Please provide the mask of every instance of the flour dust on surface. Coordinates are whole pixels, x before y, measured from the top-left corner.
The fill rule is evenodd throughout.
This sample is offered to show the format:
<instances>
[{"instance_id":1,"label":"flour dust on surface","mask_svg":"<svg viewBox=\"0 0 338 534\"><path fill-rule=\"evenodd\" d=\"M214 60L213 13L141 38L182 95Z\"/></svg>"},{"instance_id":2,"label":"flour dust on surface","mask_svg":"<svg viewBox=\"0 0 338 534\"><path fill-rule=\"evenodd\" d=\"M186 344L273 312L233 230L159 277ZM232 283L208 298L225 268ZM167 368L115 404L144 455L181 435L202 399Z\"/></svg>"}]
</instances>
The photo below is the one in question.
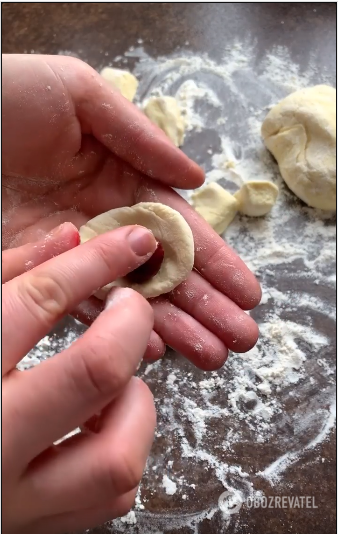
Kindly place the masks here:
<instances>
[{"instance_id":1,"label":"flour dust on surface","mask_svg":"<svg viewBox=\"0 0 338 534\"><path fill-rule=\"evenodd\" d=\"M275 163L261 141L260 126L269 109L287 94L300 88L333 81L322 69L319 58L311 57L304 71L292 60L287 49L281 47L268 51L262 59L257 59L254 45L238 42L226 48L221 62L216 62L206 55L195 56L187 51L171 57L151 58L140 43L110 63L122 69L131 60L134 73L140 81L137 97L139 105L150 96L169 95L176 97L184 115L187 127L183 150L205 168L207 182L216 181L233 193L248 179L272 180L280 189L279 199L270 214L263 218L248 218L238 214L226 233L226 239L259 278L263 289L262 303L251 314L259 324L260 338L255 348L245 354L231 354L222 370L209 373L201 372L170 350L163 360L142 366L139 373L154 393L158 419L155 441L133 511L123 518L112 522L112 531L154 534L182 528L197 534L201 523L219 515L218 498L224 490L233 491L242 500L262 494L260 481L282 485L285 471L308 450L313 449L328 437L335 422L335 371L333 362L335 322L335 225L331 215L306 207L284 185ZM46 337L28 354L21 365L28 367L68 346L79 334L69 327L63 337ZM224 515L217 532L225 532L234 517ZM154 499L161 503L162 513L151 511ZM179 191L188 200L192 192ZM202 305L208 306L207 294ZM211 495L207 505L204 495Z\"/></svg>"}]
</instances>

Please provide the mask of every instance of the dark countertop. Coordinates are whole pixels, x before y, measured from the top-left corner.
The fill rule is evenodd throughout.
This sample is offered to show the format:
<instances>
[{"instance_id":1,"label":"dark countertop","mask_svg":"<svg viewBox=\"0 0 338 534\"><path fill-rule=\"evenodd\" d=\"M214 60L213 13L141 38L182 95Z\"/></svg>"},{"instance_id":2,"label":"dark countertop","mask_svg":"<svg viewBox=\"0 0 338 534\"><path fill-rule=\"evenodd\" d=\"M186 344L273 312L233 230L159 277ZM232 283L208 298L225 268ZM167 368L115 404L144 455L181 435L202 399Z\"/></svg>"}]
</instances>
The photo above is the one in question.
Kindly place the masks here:
<instances>
[{"instance_id":1,"label":"dark countertop","mask_svg":"<svg viewBox=\"0 0 338 534\"><path fill-rule=\"evenodd\" d=\"M336 66L336 3L260 3L256 4L240 3L191 3L174 4L166 3L155 4L83 3L2 3L3 53L29 53L33 51L46 54L55 54L61 50L74 52L97 69L111 58L123 53L139 39L143 39L145 50L153 56L170 54L189 44L189 49L195 52L208 52L213 59L217 60L221 53L220 43L230 42L239 37L250 35L255 43L257 61L266 48L279 45L288 46L292 59L301 65L306 63L313 51L320 52L322 61L321 68L335 78ZM331 433L330 438L315 448L304 453L301 459L285 472L284 487L271 487L261 478L260 487L268 495L314 495L318 509L261 509L243 510L237 520L230 523L226 532L244 534L256 532L263 534L292 532L296 534L329 534L335 532L335 434ZM199 534L224 532L216 519L204 521L199 527ZM155 498L150 503L151 510L161 513L172 504ZM247 448L246 454L251 454L258 467L262 456L268 453L266 447L261 453L257 448L253 455L252 448ZM183 528L178 531L184 534L192 531L188 528ZM203 493L197 507L203 509ZM335 357L334 344L331 351L331 358ZM147 534L140 526L139 534ZM185 512L189 513L189 506L188 501ZM97 533L107 531L102 527ZM184 373L184 364L179 367ZM161 396L161 392L157 389L156 394ZM175 529L169 532L179 532Z\"/></svg>"}]
</instances>

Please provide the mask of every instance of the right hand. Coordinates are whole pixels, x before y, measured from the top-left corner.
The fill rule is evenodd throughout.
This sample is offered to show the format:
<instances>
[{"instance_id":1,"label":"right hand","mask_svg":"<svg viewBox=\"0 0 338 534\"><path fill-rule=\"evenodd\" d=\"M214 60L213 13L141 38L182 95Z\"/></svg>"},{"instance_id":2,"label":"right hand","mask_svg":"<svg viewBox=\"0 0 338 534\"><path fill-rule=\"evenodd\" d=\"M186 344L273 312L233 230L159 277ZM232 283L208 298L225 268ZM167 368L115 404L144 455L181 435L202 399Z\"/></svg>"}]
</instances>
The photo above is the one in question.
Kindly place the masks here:
<instances>
[{"instance_id":1,"label":"right hand","mask_svg":"<svg viewBox=\"0 0 338 534\"><path fill-rule=\"evenodd\" d=\"M92 294L96 289L134 269L148 259L147 253L155 251L156 242L152 234L141 227L125 227L106 233L78 247L78 232L74 226L67 223L41 243L30 244L4 252L3 319L2 390L3 398L2 415L3 427L2 450L3 480L3 526L6 534L57 534L67 531L86 529L126 513L131 508L153 439L156 418L152 395L144 383L134 376L151 336L154 321L152 308L142 296L130 289L114 288L108 297L105 308L89 329L65 351L25 372L16 371L16 364L63 316ZM76 435L57 445L56 441L79 426L87 428L87 432ZM34 268L27 272L30 262L35 263Z\"/></svg>"}]
</instances>

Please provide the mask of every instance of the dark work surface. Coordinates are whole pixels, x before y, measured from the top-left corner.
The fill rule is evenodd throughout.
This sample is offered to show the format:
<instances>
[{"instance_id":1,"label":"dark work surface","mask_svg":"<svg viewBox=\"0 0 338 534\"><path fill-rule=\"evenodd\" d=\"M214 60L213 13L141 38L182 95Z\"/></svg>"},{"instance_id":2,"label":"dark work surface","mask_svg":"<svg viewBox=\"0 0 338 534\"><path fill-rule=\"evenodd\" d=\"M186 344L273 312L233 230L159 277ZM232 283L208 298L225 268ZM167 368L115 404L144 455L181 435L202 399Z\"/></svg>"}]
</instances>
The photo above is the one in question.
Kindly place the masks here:
<instances>
[{"instance_id":1,"label":"dark work surface","mask_svg":"<svg viewBox=\"0 0 338 534\"><path fill-rule=\"evenodd\" d=\"M289 45L293 58L302 64L313 50L320 50L324 66L335 73L336 12L334 3L315 4L305 3L259 3L253 6L247 4L185 3L179 4L161 3L157 5L146 3L141 5L136 3L123 4L115 3L102 4L98 3L64 3L45 5L41 3L22 4L16 3L3 3L3 24L2 33L3 53L21 53L33 50L47 54L54 54L62 50L81 52L81 58L86 57L93 67L100 65L106 51L113 57L123 53L140 38L144 41L146 50L153 55L166 55L178 50L189 40L189 48L195 51L206 51L217 60L222 52L222 46L236 38L251 35L257 42L258 51L262 52L273 45Z\"/></svg>"},{"instance_id":2,"label":"dark work surface","mask_svg":"<svg viewBox=\"0 0 338 534\"><path fill-rule=\"evenodd\" d=\"M161 4L67 3L37 4L4 3L2 15L2 40L4 53L36 52L50 54L65 50L74 52L97 68L115 56L123 53L139 39L143 39L145 50L153 56L170 54L189 44L189 49L195 52L207 52L215 59L219 58L221 51L220 44L249 35L255 43L257 60L266 48L276 45L288 46L292 59L301 65L307 62L311 53L319 50L322 60L322 68L335 77L336 59L336 3L317 4L301 3L229 4L203 3ZM332 432L330 439L307 453L285 473L285 483L291 490L283 491L278 486L271 488L264 480L260 482L262 490L268 495L314 495L318 509L309 510L303 509L243 510L236 523L230 522L227 532L250 533L258 532L264 534L292 532L296 534L330 534L335 532L335 437ZM214 521L207 520L198 529L199 534L222 532L220 526ZM151 510L161 512L165 509L165 504L155 500L151 504ZM203 509L203 498L200 494L199 507ZM179 532L186 534L192 530L183 528ZM102 533L106 530L102 526L96 533ZM321 457L325 457L325 463L321 463ZM189 513L189 502L185 511ZM268 454L265 447L263 453Z\"/></svg>"}]
</instances>

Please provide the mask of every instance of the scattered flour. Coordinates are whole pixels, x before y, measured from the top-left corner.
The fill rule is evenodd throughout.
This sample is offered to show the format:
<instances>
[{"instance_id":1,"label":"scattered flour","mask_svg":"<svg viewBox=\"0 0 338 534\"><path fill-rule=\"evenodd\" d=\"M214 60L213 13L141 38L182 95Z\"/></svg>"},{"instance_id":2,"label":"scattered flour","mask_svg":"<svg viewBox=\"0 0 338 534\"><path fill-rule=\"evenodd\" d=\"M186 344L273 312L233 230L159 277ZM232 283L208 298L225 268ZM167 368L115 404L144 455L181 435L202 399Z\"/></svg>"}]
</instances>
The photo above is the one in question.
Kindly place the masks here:
<instances>
[{"instance_id":1,"label":"scattered flour","mask_svg":"<svg viewBox=\"0 0 338 534\"><path fill-rule=\"evenodd\" d=\"M177 489L177 484L170 479L167 475L163 475L163 478L162 485L164 488L167 495L173 495L176 493Z\"/></svg>"},{"instance_id":2,"label":"scattered flour","mask_svg":"<svg viewBox=\"0 0 338 534\"><path fill-rule=\"evenodd\" d=\"M136 524L137 521L136 516L134 511L130 511L127 515L122 517L120 522L130 525Z\"/></svg>"},{"instance_id":3,"label":"scattered flour","mask_svg":"<svg viewBox=\"0 0 338 534\"><path fill-rule=\"evenodd\" d=\"M40 340L37 344L21 361L17 366L19 370L25 370L30 368L35 365L39 364L44 360L68 348L79 336L79 330L78 332L71 328L67 327L63 332L62 339L57 335L46 336ZM83 330L83 326L76 321L73 322L78 324L80 329Z\"/></svg>"},{"instance_id":4,"label":"scattered flour","mask_svg":"<svg viewBox=\"0 0 338 534\"><path fill-rule=\"evenodd\" d=\"M137 97L139 103L152 96L171 95L178 99L187 124L185 151L205 168L207 182L216 180L233 193L243 182L256 178L270 180L279 185L280 193L277 204L266 218L252 219L237 215L227 232L227 241L258 276L263 288L262 303L252 314L261 329L258 345L246 354L231 354L227 363L220 371L208 373L198 371L172 352L162 361L142 366L140 374L153 390L158 416L156 439L137 497L134 511L112 524L113 532L159 534L174 528L198 534L200 524L208 519L211 523L219 516L218 497L225 489L243 498L259 496L262 477L272 484L283 483L283 474L288 467L299 460L304 451L314 448L328 437L335 421L335 386L333 365L335 321L335 224L330 215L304 207L285 186L279 175L277 166L263 145L260 136L260 126L268 110L289 92L314 84L335 82L323 70L318 57L312 56L304 71L292 60L287 48L277 47L258 60L251 42L237 42L226 48L221 62L217 63L206 55L195 56L187 51L178 56L155 58L148 56L140 43L111 62L112 66L123 67L129 60L135 64L134 73L140 81ZM67 329L64 338L46 337L23 360L21 367L26 368L67 347L78 335ZM259 463L253 460L253 443L263 451L267 442L276 457ZM162 513L153 513L144 509L154 496L164 502ZM182 507L167 510L165 504L175 493L175 501L181 497ZM229 515L213 531L225 533L231 520ZM205 503L205 495L209 496L209 506L202 510L198 505L199 495ZM179 191L188 201L191 192Z\"/></svg>"}]
</instances>

